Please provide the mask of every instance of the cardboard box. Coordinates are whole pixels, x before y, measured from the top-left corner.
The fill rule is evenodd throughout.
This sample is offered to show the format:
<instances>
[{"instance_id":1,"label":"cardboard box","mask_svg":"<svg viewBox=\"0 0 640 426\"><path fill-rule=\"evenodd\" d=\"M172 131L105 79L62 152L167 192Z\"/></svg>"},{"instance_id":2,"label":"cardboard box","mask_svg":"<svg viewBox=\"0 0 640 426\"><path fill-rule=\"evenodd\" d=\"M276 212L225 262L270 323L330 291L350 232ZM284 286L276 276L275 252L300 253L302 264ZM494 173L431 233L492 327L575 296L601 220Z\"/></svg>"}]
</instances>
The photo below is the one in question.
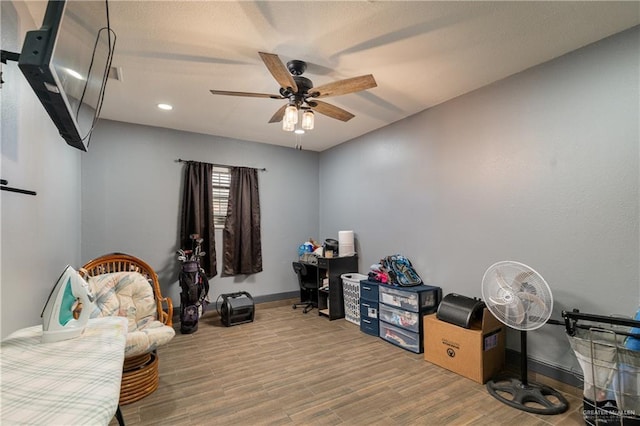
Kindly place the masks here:
<instances>
[{"instance_id":1,"label":"cardboard box","mask_svg":"<svg viewBox=\"0 0 640 426\"><path fill-rule=\"evenodd\" d=\"M485 308L483 313L481 322L472 323L469 329L445 322L437 319L435 314L424 317L424 356L425 360L459 374L482 384L497 374L504 367L505 357L505 333L506 326L500 322Z\"/></svg>"}]
</instances>

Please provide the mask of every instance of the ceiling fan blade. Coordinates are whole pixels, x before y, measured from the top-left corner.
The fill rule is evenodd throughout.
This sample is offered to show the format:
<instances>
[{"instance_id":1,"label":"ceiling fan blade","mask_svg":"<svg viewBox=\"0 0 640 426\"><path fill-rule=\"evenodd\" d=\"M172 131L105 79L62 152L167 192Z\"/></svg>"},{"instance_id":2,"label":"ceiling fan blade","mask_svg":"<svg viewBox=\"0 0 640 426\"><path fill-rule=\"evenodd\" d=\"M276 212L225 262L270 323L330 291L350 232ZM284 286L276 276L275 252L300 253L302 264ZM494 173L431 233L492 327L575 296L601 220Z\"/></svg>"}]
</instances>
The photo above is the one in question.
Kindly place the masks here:
<instances>
[{"instance_id":1,"label":"ceiling fan blade","mask_svg":"<svg viewBox=\"0 0 640 426\"><path fill-rule=\"evenodd\" d=\"M319 101L307 101L308 105L315 111L322 114L327 116L344 122L348 121L355 116L351 113L343 109L325 102Z\"/></svg>"},{"instance_id":2,"label":"ceiling fan blade","mask_svg":"<svg viewBox=\"0 0 640 426\"><path fill-rule=\"evenodd\" d=\"M282 88L286 89L291 88L294 93L298 92L297 84L286 67L277 55L263 52L258 52L267 68Z\"/></svg>"},{"instance_id":3,"label":"ceiling fan blade","mask_svg":"<svg viewBox=\"0 0 640 426\"><path fill-rule=\"evenodd\" d=\"M285 104L277 110L274 114L269 121L269 123L274 123L282 121L283 118L285 113L285 110L288 105L289 104Z\"/></svg>"},{"instance_id":4,"label":"ceiling fan blade","mask_svg":"<svg viewBox=\"0 0 640 426\"><path fill-rule=\"evenodd\" d=\"M361 91L376 87L378 86L373 76L370 74L362 76L355 77L330 83L309 89L308 93L315 98L341 95Z\"/></svg>"},{"instance_id":5,"label":"ceiling fan blade","mask_svg":"<svg viewBox=\"0 0 640 426\"><path fill-rule=\"evenodd\" d=\"M245 92L225 91L219 90L210 90L211 93L215 95L241 96L242 97L258 97L262 98L281 99L286 99L280 95L270 94L259 93Z\"/></svg>"}]
</instances>

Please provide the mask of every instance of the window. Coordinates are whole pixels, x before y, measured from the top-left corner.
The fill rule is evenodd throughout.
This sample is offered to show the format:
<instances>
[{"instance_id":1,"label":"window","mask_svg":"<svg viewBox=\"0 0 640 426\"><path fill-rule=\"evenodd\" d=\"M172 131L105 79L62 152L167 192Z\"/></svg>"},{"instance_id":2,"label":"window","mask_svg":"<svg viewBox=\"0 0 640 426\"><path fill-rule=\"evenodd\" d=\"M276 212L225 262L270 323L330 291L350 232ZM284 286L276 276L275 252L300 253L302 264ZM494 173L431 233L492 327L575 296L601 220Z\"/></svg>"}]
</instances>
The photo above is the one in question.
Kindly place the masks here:
<instances>
[{"instance_id":1,"label":"window","mask_svg":"<svg viewBox=\"0 0 640 426\"><path fill-rule=\"evenodd\" d=\"M212 171L213 212L215 228L224 228L226 219L230 185L230 172L229 168L221 167L214 167Z\"/></svg>"}]
</instances>

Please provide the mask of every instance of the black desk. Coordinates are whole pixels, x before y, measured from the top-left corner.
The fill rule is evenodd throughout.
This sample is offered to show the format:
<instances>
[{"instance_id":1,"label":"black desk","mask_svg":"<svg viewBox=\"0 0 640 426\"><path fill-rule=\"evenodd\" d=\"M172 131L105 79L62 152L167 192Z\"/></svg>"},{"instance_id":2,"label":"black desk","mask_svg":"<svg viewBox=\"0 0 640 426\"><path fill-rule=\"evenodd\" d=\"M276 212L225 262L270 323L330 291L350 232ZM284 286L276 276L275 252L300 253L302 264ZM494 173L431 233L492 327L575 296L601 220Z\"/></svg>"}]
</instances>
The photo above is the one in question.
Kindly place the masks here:
<instances>
[{"instance_id":1,"label":"black desk","mask_svg":"<svg viewBox=\"0 0 640 426\"><path fill-rule=\"evenodd\" d=\"M343 294L342 274L358 272L358 261L357 254L350 256L326 258L324 257L318 257L317 265L310 264L305 262L305 265L309 265L316 270L316 275L319 289L317 294L318 310L320 316L325 316L332 320L343 318L345 317ZM323 289L323 282L326 277L328 279L329 289Z\"/></svg>"}]
</instances>

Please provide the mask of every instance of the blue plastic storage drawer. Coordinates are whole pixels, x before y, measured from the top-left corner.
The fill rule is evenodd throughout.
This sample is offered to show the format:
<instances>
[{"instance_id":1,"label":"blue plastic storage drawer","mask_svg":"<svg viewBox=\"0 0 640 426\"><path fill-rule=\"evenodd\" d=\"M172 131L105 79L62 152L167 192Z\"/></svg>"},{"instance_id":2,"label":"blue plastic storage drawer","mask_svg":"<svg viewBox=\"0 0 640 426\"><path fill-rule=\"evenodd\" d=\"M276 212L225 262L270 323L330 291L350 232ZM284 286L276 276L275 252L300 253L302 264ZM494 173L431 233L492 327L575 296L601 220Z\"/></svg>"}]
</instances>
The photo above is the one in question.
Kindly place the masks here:
<instances>
[{"instance_id":1,"label":"blue plastic storage drawer","mask_svg":"<svg viewBox=\"0 0 640 426\"><path fill-rule=\"evenodd\" d=\"M379 336L379 323L378 319L366 318L360 317L360 330L365 333L374 336Z\"/></svg>"},{"instance_id":2,"label":"blue plastic storage drawer","mask_svg":"<svg viewBox=\"0 0 640 426\"><path fill-rule=\"evenodd\" d=\"M379 321L379 335L382 339L401 347L409 351L417 353L422 353L422 340L419 333L412 332L386 323L382 321Z\"/></svg>"},{"instance_id":3,"label":"blue plastic storage drawer","mask_svg":"<svg viewBox=\"0 0 640 426\"><path fill-rule=\"evenodd\" d=\"M360 317L362 318L373 319L378 320L379 314L379 303L360 299Z\"/></svg>"},{"instance_id":4,"label":"blue plastic storage drawer","mask_svg":"<svg viewBox=\"0 0 640 426\"><path fill-rule=\"evenodd\" d=\"M377 282L366 280L360 280L360 299L363 299L377 302L379 298L379 293L378 289L379 285Z\"/></svg>"},{"instance_id":5,"label":"blue plastic storage drawer","mask_svg":"<svg viewBox=\"0 0 640 426\"><path fill-rule=\"evenodd\" d=\"M387 305L396 307L413 312L423 312L437 307L441 298L441 291L440 287L427 286L425 285L410 287L392 287L388 285L379 285L379 301Z\"/></svg>"},{"instance_id":6,"label":"blue plastic storage drawer","mask_svg":"<svg viewBox=\"0 0 640 426\"><path fill-rule=\"evenodd\" d=\"M379 319L387 323L401 327L410 331L416 332L420 332L420 321L422 317L420 313L403 310L382 304L379 305Z\"/></svg>"},{"instance_id":7,"label":"blue plastic storage drawer","mask_svg":"<svg viewBox=\"0 0 640 426\"><path fill-rule=\"evenodd\" d=\"M360 327L361 331L371 335L378 336L379 332L378 323L378 309L379 303L376 301L371 301L363 299L360 299Z\"/></svg>"}]
</instances>

